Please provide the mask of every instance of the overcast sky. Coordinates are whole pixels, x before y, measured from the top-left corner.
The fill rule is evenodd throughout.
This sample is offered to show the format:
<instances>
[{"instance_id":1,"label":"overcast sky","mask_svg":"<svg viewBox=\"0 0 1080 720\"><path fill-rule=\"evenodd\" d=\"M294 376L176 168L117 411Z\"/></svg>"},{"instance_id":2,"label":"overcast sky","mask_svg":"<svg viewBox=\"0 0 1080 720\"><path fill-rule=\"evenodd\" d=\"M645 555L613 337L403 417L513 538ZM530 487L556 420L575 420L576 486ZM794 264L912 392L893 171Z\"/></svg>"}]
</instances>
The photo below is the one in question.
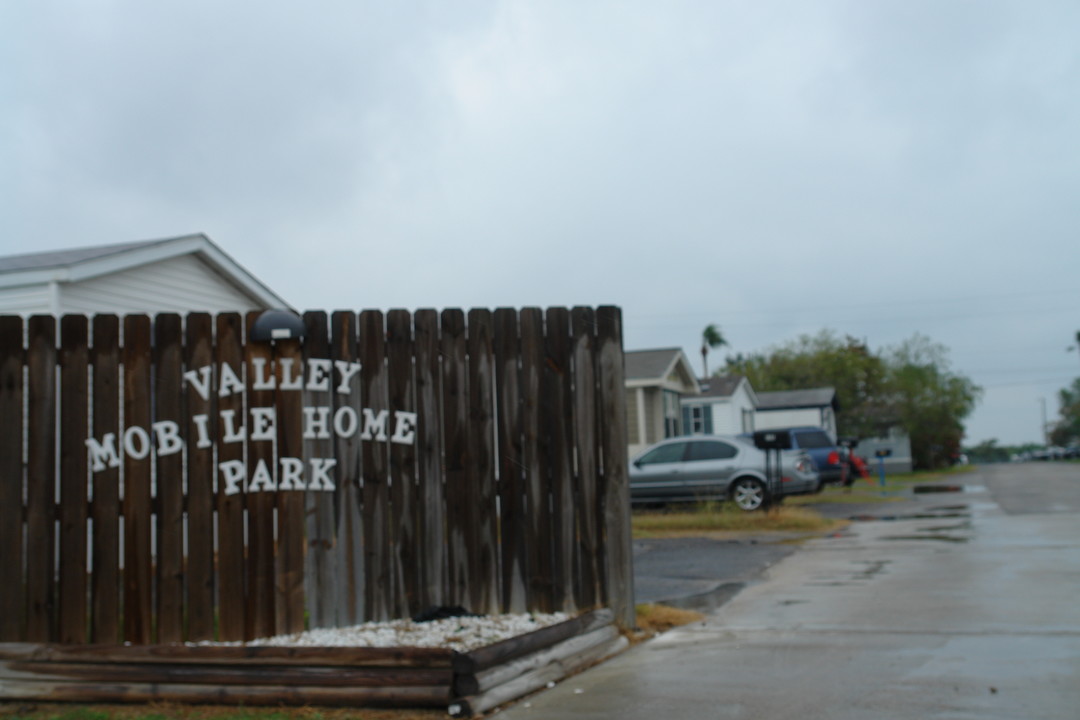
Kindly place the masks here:
<instances>
[{"instance_id":1,"label":"overcast sky","mask_svg":"<svg viewBox=\"0 0 1080 720\"><path fill-rule=\"evenodd\" d=\"M1080 374L1080 352L1067 350L1080 326L1080 4L1074 1L731 1L536 0L532 2L408 1L6 0L0 14L0 254L204 233L299 309L621 305L627 350L682 346L697 369L702 328L716 322L736 352L759 352L824 328L865 339L875 350L921 333L950 348L951 367L985 387L985 396L968 423L968 443L1041 441L1042 401L1055 418L1058 390Z\"/></svg>"}]
</instances>

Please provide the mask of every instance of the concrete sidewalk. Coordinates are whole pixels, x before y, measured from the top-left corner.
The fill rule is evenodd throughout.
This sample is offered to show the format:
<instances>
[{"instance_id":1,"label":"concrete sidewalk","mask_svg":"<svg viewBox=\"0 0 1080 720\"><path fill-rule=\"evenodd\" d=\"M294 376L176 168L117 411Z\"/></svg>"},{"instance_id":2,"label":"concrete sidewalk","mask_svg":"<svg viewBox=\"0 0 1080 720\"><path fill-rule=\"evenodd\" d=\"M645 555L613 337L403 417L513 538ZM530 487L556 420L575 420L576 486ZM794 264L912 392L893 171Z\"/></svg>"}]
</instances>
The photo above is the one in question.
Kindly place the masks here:
<instances>
[{"instance_id":1,"label":"concrete sidewalk","mask_svg":"<svg viewBox=\"0 0 1080 720\"><path fill-rule=\"evenodd\" d=\"M856 523L845 536L816 539L768 570L765 581L752 585L700 623L675 630L519 703L499 715L508 720L531 718L755 718L812 720L816 718L1075 718L1080 698L1080 619L1075 598L1080 597L1080 512L1007 516L988 498L965 502L967 509L950 516Z\"/></svg>"}]
</instances>

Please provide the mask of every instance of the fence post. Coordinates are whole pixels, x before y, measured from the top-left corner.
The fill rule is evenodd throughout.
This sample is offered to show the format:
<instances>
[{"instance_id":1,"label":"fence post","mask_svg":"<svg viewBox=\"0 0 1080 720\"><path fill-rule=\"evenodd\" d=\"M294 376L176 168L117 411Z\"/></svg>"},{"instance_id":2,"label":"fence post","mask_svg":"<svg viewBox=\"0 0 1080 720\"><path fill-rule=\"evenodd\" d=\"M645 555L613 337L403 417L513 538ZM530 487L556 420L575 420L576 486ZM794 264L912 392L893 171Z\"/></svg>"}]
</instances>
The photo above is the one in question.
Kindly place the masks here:
<instances>
[{"instance_id":1,"label":"fence post","mask_svg":"<svg viewBox=\"0 0 1080 720\"><path fill-rule=\"evenodd\" d=\"M633 583L631 520L628 473L624 370L621 313L617 307L601 306L596 311L600 381L601 411L600 416L603 420L602 448L603 476L602 492L605 559L605 597L610 607L614 610L617 623L628 629L635 625Z\"/></svg>"}]
</instances>

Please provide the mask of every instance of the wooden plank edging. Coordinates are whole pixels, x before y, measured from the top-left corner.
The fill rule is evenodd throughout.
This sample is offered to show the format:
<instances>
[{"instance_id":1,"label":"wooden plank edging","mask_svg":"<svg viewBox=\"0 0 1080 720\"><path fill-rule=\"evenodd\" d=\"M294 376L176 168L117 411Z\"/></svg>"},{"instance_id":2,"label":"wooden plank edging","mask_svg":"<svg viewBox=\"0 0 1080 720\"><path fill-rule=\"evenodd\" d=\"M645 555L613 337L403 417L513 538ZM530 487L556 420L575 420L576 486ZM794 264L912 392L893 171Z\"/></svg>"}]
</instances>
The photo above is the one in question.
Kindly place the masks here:
<instances>
[{"instance_id":1,"label":"wooden plank edging","mask_svg":"<svg viewBox=\"0 0 1080 720\"><path fill-rule=\"evenodd\" d=\"M612 623L615 615L610 609L604 608L588 612L566 621L478 649L468 653L455 653L453 660L453 667L456 674L472 674L550 646L574 636L579 635Z\"/></svg>"},{"instance_id":2,"label":"wooden plank edging","mask_svg":"<svg viewBox=\"0 0 1080 720\"><path fill-rule=\"evenodd\" d=\"M601 608L551 626L466 653L440 648L299 647L180 645L65 645L30 643L0 643L0 698L85 702L137 702L160 701L233 704L293 704L416 707L446 707L454 715L475 715L520 697L623 650L629 643L614 626L614 612Z\"/></svg>"},{"instance_id":3,"label":"wooden plank edging","mask_svg":"<svg viewBox=\"0 0 1080 720\"><path fill-rule=\"evenodd\" d=\"M509 682L526 673L548 664L568 658L593 647L614 640L620 634L613 624L605 626L560 642L532 653L473 674L454 674L454 695L459 696L467 696L482 693Z\"/></svg>"},{"instance_id":4,"label":"wooden plank edging","mask_svg":"<svg viewBox=\"0 0 1080 720\"><path fill-rule=\"evenodd\" d=\"M240 663L275 665L315 665L450 668L454 652L440 648L303 647L154 645L133 646L100 645L58 645L23 643L0 643L0 660L64 662L77 662L169 664L205 664L218 665Z\"/></svg>"},{"instance_id":5,"label":"wooden plank edging","mask_svg":"<svg viewBox=\"0 0 1080 720\"><path fill-rule=\"evenodd\" d=\"M481 714L508 702L514 701L528 694L560 681L573 674L626 649L629 644L627 638L616 632L615 636L562 659L554 659L550 662L522 674L511 680L480 694L455 699L448 709L449 713L455 717L471 717Z\"/></svg>"},{"instance_id":6,"label":"wooden plank edging","mask_svg":"<svg viewBox=\"0 0 1080 720\"><path fill-rule=\"evenodd\" d=\"M70 681L20 682L0 682L0 700L14 699L88 703L145 702L170 702L239 705L295 705L414 707L446 707L450 699L448 685L424 687L324 687L293 685L259 686L194 685L169 683L127 683L105 684L74 683Z\"/></svg>"}]
</instances>

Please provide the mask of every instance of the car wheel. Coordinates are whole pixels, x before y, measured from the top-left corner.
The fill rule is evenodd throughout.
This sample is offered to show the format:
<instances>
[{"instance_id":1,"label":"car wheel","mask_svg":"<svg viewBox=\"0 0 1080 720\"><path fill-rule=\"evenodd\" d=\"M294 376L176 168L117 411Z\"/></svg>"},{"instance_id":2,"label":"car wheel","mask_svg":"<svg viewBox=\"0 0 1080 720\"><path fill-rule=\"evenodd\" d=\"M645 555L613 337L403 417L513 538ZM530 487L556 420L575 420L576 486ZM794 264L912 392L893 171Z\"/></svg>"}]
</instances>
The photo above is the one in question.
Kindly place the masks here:
<instances>
[{"instance_id":1,"label":"car wheel","mask_svg":"<svg viewBox=\"0 0 1080 720\"><path fill-rule=\"evenodd\" d=\"M765 484L755 478L740 478L734 481L731 490L731 499L739 508L745 511L752 511L760 509L766 504L767 492Z\"/></svg>"}]
</instances>

